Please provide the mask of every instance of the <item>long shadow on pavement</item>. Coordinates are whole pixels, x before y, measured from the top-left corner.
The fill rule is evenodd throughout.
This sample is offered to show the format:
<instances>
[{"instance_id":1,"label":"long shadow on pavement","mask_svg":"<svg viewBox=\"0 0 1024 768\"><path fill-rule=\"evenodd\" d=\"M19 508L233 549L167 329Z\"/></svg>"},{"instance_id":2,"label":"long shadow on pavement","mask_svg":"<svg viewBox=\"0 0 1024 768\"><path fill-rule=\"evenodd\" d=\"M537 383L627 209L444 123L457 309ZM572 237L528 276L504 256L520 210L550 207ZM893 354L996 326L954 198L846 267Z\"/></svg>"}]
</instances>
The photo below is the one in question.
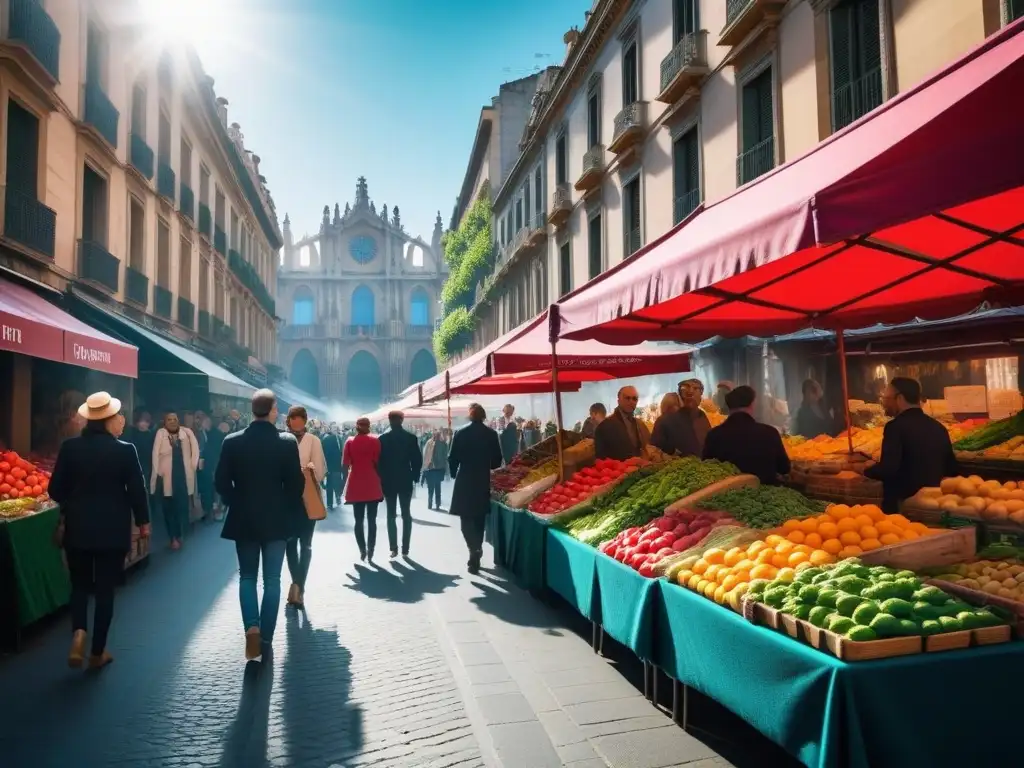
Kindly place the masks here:
<instances>
[{"instance_id":1,"label":"long shadow on pavement","mask_svg":"<svg viewBox=\"0 0 1024 768\"><path fill-rule=\"evenodd\" d=\"M439 594L455 586L460 577L455 574L439 573L428 569L410 559L404 561L396 560L391 562L392 571L380 565L369 566L355 564L355 576L350 576L352 583L344 584L346 588L358 591L370 598L402 603L415 603L420 601L428 594Z\"/></svg>"},{"instance_id":2,"label":"long shadow on pavement","mask_svg":"<svg viewBox=\"0 0 1024 768\"><path fill-rule=\"evenodd\" d=\"M508 624L542 629L546 635L563 636L563 628L557 616L550 612L540 602L523 600L522 595L511 594L503 588L506 583L496 579L481 575L472 580L472 585L480 590L482 595L470 598L470 602L482 611Z\"/></svg>"},{"instance_id":3,"label":"long shadow on pavement","mask_svg":"<svg viewBox=\"0 0 1024 768\"><path fill-rule=\"evenodd\" d=\"M244 672L241 695L235 717L224 740L224 749L219 764L223 768L261 768L269 765L267 753L270 697L273 683L273 670L270 658L263 662L251 661L247 663Z\"/></svg>"}]
</instances>

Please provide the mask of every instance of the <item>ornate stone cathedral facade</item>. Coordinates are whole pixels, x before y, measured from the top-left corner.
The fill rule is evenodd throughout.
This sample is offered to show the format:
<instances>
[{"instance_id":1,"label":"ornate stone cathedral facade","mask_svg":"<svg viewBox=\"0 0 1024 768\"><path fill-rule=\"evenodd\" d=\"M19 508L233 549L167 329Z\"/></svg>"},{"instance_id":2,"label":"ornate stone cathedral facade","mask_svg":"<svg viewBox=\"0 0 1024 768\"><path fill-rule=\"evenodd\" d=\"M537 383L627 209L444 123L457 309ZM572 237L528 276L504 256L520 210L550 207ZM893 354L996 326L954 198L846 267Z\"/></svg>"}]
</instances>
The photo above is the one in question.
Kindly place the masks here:
<instances>
[{"instance_id":1,"label":"ornate stone cathedral facade","mask_svg":"<svg viewBox=\"0 0 1024 768\"><path fill-rule=\"evenodd\" d=\"M390 400L407 387L437 373L432 348L432 334L439 315L441 288L447 273L441 250L442 222L438 213L430 244L405 232L398 207L381 206L379 212L369 196L366 178L358 178L355 201L342 208L325 206L319 233L294 242L289 217L284 217L284 256L278 275L277 307L284 322L278 333L280 362L292 383L318 397L368 409Z\"/></svg>"}]
</instances>

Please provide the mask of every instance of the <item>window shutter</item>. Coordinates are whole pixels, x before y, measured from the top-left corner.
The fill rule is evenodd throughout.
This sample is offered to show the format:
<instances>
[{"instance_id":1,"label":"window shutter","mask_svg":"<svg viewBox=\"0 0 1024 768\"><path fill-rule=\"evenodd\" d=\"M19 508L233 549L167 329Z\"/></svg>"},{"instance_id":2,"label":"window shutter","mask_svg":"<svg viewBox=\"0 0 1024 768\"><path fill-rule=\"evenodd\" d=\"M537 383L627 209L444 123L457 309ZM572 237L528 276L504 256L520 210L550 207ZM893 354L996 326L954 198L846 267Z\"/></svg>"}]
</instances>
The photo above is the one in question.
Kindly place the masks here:
<instances>
[{"instance_id":1,"label":"window shutter","mask_svg":"<svg viewBox=\"0 0 1024 768\"><path fill-rule=\"evenodd\" d=\"M758 116L759 104L759 97L756 81L747 85L743 88L742 97L742 148L744 152L749 151L759 142L759 120Z\"/></svg>"},{"instance_id":2,"label":"window shutter","mask_svg":"<svg viewBox=\"0 0 1024 768\"><path fill-rule=\"evenodd\" d=\"M853 45L851 40L854 8L847 4L831 9L829 13L830 39L830 52L833 100L838 95L845 97L841 92L849 86L854 79L853 68Z\"/></svg>"},{"instance_id":3,"label":"window shutter","mask_svg":"<svg viewBox=\"0 0 1024 768\"><path fill-rule=\"evenodd\" d=\"M693 128L686 135L684 140L686 145L686 181L685 188L688 193L699 189L699 180L700 176L699 163L699 150L698 133L697 128Z\"/></svg>"},{"instance_id":4,"label":"window shutter","mask_svg":"<svg viewBox=\"0 0 1024 768\"><path fill-rule=\"evenodd\" d=\"M595 92L590 95L588 103L588 137L589 143L588 148L593 147L600 143L599 116L599 95Z\"/></svg>"},{"instance_id":5,"label":"window shutter","mask_svg":"<svg viewBox=\"0 0 1024 768\"><path fill-rule=\"evenodd\" d=\"M853 74L853 79L861 78L881 67L880 25L878 0L861 0L856 7L856 22L858 33L857 66Z\"/></svg>"},{"instance_id":6,"label":"window shutter","mask_svg":"<svg viewBox=\"0 0 1024 768\"><path fill-rule=\"evenodd\" d=\"M770 68L758 77L758 144L774 136L772 77L772 72Z\"/></svg>"},{"instance_id":7,"label":"window shutter","mask_svg":"<svg viewBox=\"0 0 1024 768\"><path fill-rule=\"evenodd\" d=\"M686 141L688 134L673 142L673 174L674 196L677 200L686 194L686 169L688 161Z\"/></svg>"},{"instance_id":8,"label":"window shutter","mask_svg":"<svg viewBox=\"0 0 1024 768\"><path fill-rule=\"evenodd\" d=\"M543 202L542 177L541 167L538 167L535 174L535 198L538 211L543 211L545 208Z\"/></svg>"},{"instance_id":9,"label":"window shutter","mask_svg":"<svg viewBox=\"0 0 1024 768\"><path fill-rule=\"evenodd\" d=\"M598 276L602 271L601 215L598 215L591 219L589 223L588 241L589 259L589 277L592 279Z\"/></svg>"},{"instance_id":10,"label":"window shutter","mask_svg":"<svg viewBox=\"0 0 1024 768\"><path fill-rule=\"evenodd\" d=\"M524 214L526 218L528 226L531 226L530 218L531 214L531 186L528 179L524 185L523 189L524 195Z\"/></svg>"},{"instance_id":11,"label":"window shutter","mask_svg":"<svg viewBox=\"0 0 1024 768\"><path fill-rule=\"evenodd\" d=\"M37 118L14 101L9 99L8 108L7 185L29 196L33 199L37 198L39 123Z\"/></svg>"},{"instance_id":12,"label":"window shutter","mask_svg":"<svg viewBox=\"0 0 1024 768\"><path fill-rule=\"evenodd\" d=\"M1024 16L1024 0L1007 0L1007 10L1008 22L1014 21Z\"/></svg>"}]
</instances>

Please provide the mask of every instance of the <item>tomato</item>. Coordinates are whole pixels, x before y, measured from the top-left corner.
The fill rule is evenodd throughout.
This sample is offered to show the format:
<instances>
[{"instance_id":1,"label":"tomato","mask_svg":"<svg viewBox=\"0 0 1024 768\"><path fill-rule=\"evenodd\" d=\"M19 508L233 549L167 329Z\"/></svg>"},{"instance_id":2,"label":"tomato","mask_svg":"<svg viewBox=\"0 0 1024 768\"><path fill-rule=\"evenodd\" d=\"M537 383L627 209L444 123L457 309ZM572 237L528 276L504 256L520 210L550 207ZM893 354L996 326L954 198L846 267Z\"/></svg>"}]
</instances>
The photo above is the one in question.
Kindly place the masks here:
<instances>
[{"instance_id":1,"label":"tomato","mask_svg":"<svg viewBox=\"0 0 1024 768\"><path fill-rule=\"evenodd\" d=\"M6 474L10 472L11 466L9 462L5 461L0 461L0 474Z\"/></svg>"},{"instance_id":2,"label":"tomato","mask_svg":"<svg viewBox=\"0 0 1024 768\"><path fill-rule=\"evenodd\" d=\"M38 496L42 494L43 490L41 486L37 484L34 484L31 489L33 496Z\"/></svg>"},{"instance_id":3,"label":"tomato","mask_svg":"<svg viewBox=\"0 0 1024 768\"><path fill-rule=\"evenodd\" d=\"M25 487L25 483L21 480L17 480L14 485L15 489L19 491L23 490Z\"/></svg>"},{"instance_id":4,"label":"tomato","mask_svg":"<svg viewBox=\"0 0 1024 768\"><path fill-rule=\"evenodd\" d=\"M11 485L3 482L0 486L0 494L9 494L11 490Z\"/></svg>"},{"instance_id":5,"label":"tomato","mask_svg":"<svg viewBox=\"0 0 1024 768\"><path fill-rule=\"evenodd\" d=\"M25 479L26 485L34 486L38 484L39 478L34 474L29 474Z\"/></svg>"}]
</instances>

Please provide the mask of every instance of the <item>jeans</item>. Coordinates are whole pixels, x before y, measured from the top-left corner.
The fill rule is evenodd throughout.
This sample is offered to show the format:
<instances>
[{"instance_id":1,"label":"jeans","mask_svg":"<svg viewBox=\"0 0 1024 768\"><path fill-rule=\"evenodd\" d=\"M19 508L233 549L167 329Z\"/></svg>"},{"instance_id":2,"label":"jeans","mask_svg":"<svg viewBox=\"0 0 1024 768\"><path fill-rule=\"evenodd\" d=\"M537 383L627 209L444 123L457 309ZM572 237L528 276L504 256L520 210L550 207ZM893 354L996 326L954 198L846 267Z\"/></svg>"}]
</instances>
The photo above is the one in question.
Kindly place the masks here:
<instances>
[{"instance_id":1,"label":"jeans","mask_svg":"<svg viewBox=\"0 0 1024 768\"><path fill-rule=\"evenodd\" d=\"M71 586L70 603L73 631L88 631L88 608L90 591L94 593L95 601L91 654L100 655L105 650L114 607L114 590L124 575L125 552L121 550L80 550L68 549L66 554Z\"/></svg>"},{"instance_id":2,"label":"jeans","mask_svg":"<svg viewBox=\"0 0 1024 768\"><path fill-rule=\"evenodd\" d=\"M482 551L486 522L486 515L461 515L461 530L470 555L470 564L479 566L482 555Z\"/></svg>"},{"instance_id":3,"label":"jeans","mask_svg":"<svg viewBox=\"0 0 1024 768\"><path fill-rule=\"evenodd\" d=\"M287 563L292 582L304 589L311 560L311 542L313 535L316 521L307 519L304 523L302 531L299 537L288 540L286 548Z\"/></svg>"},{"instance_id":4,"label":"jeans","mask_svg":"<svg viewBox=\"0 0 1024 768\"><path fill-rule=\"evenodd\" d=\"M410 504L412 492L412 486L398 491L390 491L385 493L385 499L387 515L387 529L390 548L392 552L398 552L397 531L397 512L400 507L402 520L402 553L408 555L412 531L413 522L410 509Z\"/></svg>"},{"instance_id":5,"label":"jeans","mask_svg":"<svg viewBox=\"0 0 1024 768\"><path fill-rule=\"evenodd\" d=\"M333 508L342 501L344 486L344 473L340 471L328 471L326 479L326 500L328 508Z\"/></svg>"},{"instance_id":6,"label":"jeans","mask_svg":"<svg viewBox=\"0 0 1024 768\"><path fill-rule=\"evenodd\" d=\"M161 496L160 500L168 536L172 540L181 540L184 534L184 530L189 518L189 499L187 495L173 495L171 496Z\"/></svg>"},{"instance_id":7,"label":"jeans","mask_svg":"<svg viewBox=\"0 0 1024 768\"><path fill-rule=\"evenodd\" d=\"M287 543L282 540L268 542L236 541L236 549L239 565L239 597L244 629L259 627L264 642L271 642L276 626L281 596L280 577ZM263 569L263 593L262 604L258 599L256 582L262 556Z\"/></svg>"},{"instance_id":8,"label":"jeans","mask_svg":"<svg viewBox=\"0 0 1024 768\"><path fill-rule=\"evenodd\" d=\"M353 509L355 520L355 536L361 555L372 557L374 551L377 529L376 517L379 502L353 502ZM364 518L365 516L367 531L364 535Z\"/></svg>"},{"instance_id":9,"label":"jeans","mask_svg":"<svg viewBox=\"0 0 1024 768\"><path fill-rule=\"evenodd\" d=\"M442 469L428 469L424 474L427 487L428 499L428 508L440 509L441 505L441 485L446 471Z\"/></svg>"}]
</instances>

